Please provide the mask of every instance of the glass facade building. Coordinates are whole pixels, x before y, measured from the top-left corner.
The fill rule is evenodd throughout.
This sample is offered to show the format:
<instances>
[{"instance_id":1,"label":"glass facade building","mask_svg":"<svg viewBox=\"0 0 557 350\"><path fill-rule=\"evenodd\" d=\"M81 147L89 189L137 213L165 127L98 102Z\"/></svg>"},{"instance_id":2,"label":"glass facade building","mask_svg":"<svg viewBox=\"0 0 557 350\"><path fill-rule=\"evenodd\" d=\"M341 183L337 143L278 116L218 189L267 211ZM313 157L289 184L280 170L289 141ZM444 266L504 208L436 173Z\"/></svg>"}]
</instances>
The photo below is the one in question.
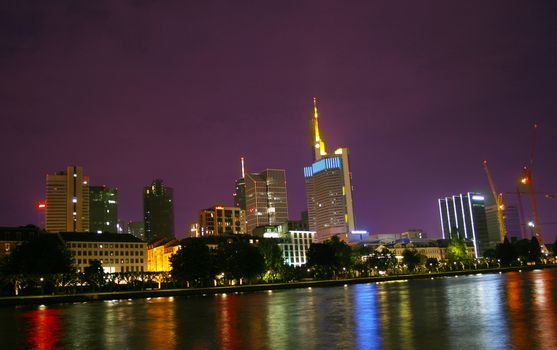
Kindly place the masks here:
<instances>
[{"instance_id":1,"label":"glass facade building","mask_svg":"<svg viewBox=\"0 0 557 350\"><path fill-rule=\"evenodd\" d=\"M100 233L105 232L114 233L118 233L118 190L115 188L111 188L104 186L90 186L89 191L90 231Z\"/></svg>"},{"instance_id":2,"label":"glass facade building","mask_svg":"<svg viewBox=\"0 0 557 350\"><path fill-rule=\"evenodd\" d=\"M485 207L485 198L481 193L468 193L456 195L439 199L438 202L441 226L442 234L443 238L450 239L456 234L461 238L472 241L476 257L479 257L485 250L489 248L489 239Z\"/></svg>"},{"instance_id":3,"label":"glass facade building","mask_svg":"<svg viewBox=\"0 0 557 350\"><path fill-rule=\"evenodd\" d=\"M164 185L162 179L155 179L151 185L144 188L144 211L145 239L149 241L163 238L174 239L174 221L173 198L173 189Z\"/></svg>"},{"instance_id":4,"label":"glass facade building","mask_svg":"<svg viewBox=\"0 0 557 350\"><path fill-rule=\"evenodd\" d=\"M260 173L250 173L245 175L245 187L246 205L247 233L251 233L258 226L280 224L288 221L288 211L286 181L285 169L267 169Z\"/></svg>"}]
</instances>

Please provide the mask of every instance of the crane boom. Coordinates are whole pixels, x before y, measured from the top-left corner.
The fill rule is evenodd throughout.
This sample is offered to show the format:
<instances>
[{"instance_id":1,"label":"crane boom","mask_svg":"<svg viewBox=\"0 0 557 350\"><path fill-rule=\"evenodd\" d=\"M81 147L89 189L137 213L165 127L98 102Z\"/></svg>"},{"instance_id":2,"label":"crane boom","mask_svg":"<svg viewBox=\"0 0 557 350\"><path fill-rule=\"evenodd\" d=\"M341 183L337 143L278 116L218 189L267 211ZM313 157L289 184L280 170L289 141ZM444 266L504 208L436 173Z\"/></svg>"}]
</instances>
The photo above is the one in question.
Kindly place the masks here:
<instances>
[{"instance_id":1,"label":"crane boom","mask_svg":"<svg viewBox=\"0 0 557 350\"><path fill-rule=\"evenodd\" d=\"M542 253L547 254L548 252L547 248L544 242L541 230L540 220L535 197L535 192L533 186L533 179L532 172L534 163L535 149L537 138L536 138L539 125L538 123L533 123L531 151L530 156L529 165L524 167L523 170L524 175L521 181L524 184L528 186L529 195L530 199L534 222L534 233L537 239L541 249Z\"/></svg>"},{"instance_id":2,"label":"crane boom","mask_svg":"<svg viewBox=\"0 0 557 350\"><path fill-rule=\"evenodd\" d=\"M492 195L495 201L497 209L497 216L499 228L501 242L503 242L505 238L506 234L506 229L505 229L503 213L504 208L504 204L503 200L502 193L497 193L496 189L488 164L486 160L484 160L483 165L488 181Z\"/></svg>"}]
</instances>

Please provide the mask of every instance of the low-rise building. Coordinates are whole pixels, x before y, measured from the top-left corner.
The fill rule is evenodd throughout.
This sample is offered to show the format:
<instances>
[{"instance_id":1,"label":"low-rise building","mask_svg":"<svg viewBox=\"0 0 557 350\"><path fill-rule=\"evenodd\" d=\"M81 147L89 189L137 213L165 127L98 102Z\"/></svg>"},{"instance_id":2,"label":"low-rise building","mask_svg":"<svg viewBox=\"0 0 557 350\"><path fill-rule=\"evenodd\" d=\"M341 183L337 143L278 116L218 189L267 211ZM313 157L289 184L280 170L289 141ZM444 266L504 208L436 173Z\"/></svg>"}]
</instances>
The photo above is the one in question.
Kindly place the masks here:
<instances>
[{"instance_id":1,"label":"low-rise building","mask_svg":"<svg viewBox=\"0 0 557 350\"><path fill-rule=\"evenodd\" d=\"M378 250L380 247L384 247L391 251L399 260L402 259L403 254L406 249L414 249L419 253L426 256L428 258L434 258L440 261L446 260L448 255L447 250L450 240L446 239L440 239L436 240L430 239L413 239L405 238L407 239L402 239L386 244L380 241L368 242L363 245L368 246L376 246ZM475 252L473 242L469 241L466 241L468 257L472 259L475 258Z\"/></svg>"},{"instance_id":2,"label":"low-rise building","mask_svg":"<svg viewBox=\"0 0 557 350\"><path fill-rule=\"evenodd\" d=\"M180 242L176 240L165 240L163 239L148 245L147 256L147 271L152 272L156 272L171 271L172 269L170 259L181 247Z\"/></svg>"},{"instance_id":3,"label":"low-rise building","mask_svg":"<svg viewBox=\"0 0 557 350\"><path fill-rule=\"evenodd\" d=\"M40 235L42 231L38 227L31 225L20 227L0 227L0 259L11 254L15 247L25 242L36 238Z\"/></svg>"},{"instance_id":4,"label":"low-rise building","mask_svg":"<svg viewBox=\"0 0 557 350\"><path fill-rule=\"evenodd\" d=\"M310 246L314 240L315 236L315 231L288 231L282 239L282 242L278 244L282 250L284 262L288 265L293 266L301 266L306 264L308 259L307 254Z\"/></svg>"},{"instance_id":5,"label":"low-rise building","mask_svg":"<svg viewBox=\"0 0 557 350\"><path fill-rule=\"evenodd\" d=\"M289 230L290 225L287 221L286 223L275 225L267 225L256 227L253 231L254 235L258 237L262 237L266 239L276 239L280 248L281 248L284 262L288 265L293 266L301 266L307 264L307 252L310 246L314 242L315 236L315 231L299 230Z\"/></svg>"},{"instance_id":6,"label":"low-rise building","mask_svg":"<svg viewBox=\"0 0 557 350\"><path fill-rule=\"evenodd\" d=\"M63 232L58 234L65 244L71 255L72 261L78 272L83 272L85 267L89 266L92 260L99 260L101 263L105 272L109 273L120 272L140 272L147 271L147 243L130 234L100 233Z\"/></svg>"}]
</instances>

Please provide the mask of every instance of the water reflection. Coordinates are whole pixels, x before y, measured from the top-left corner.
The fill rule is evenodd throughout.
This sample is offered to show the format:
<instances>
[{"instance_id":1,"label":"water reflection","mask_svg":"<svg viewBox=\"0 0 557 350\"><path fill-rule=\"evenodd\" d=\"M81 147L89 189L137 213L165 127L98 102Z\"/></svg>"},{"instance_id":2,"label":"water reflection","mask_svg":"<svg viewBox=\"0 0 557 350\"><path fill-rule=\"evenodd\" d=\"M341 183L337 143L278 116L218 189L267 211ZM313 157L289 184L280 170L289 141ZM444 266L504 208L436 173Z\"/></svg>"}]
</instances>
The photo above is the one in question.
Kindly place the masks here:
<instances>
[{"instance_id":1,"label":"water reflection","mask_svg":"<svg viewBox=\"0 0 557 350\"><path fill-rule=\"evenodd\" d=\"M506 291L507 309L507 317L510 327L510 332L512 343L517 349L527 349L530 342L527 320L529 316L527 312L524 308L523 294L525 287L524 279L520 273L509 273L505 275L506 280L505 287Z\"/></svg>"},{"instance_id":2,"label":"water reflection","mask_svg":"<svg viewBox=\"0 0 557 350\"><path fill-rule=\"evenodd\" d=\"M216 328L218 331L219 347L233 350L239 348L238 336L236 328L237 322L236 316L237 312L236 307L237 306L236 299L236 295L232 294L230 296L226 294L216 295L218 308L218 315Z\"/></svg>"},{"instance_id":3,"label":"water reflection","mask_svg":"<svg viewBox=\"0 0 557 350\"><path fill-rule=\"evenodd\" d=\"M557 326L557 269L543 271L443 278L383 284L368 284L322 288L285 290L268 292L197 297L163 298L139 300L68 304L45 308L0 308L0 322L4 332L1 348L66 349L158 349L331 349L335 348L374 349L557 349L554 331Z\"/></svg>"},{"instance_id":4,"label":"water reflection","mask_svg":"<svg viewBox=\"0 0 557 350\"><path fill-rule=\"evenodd\" d=\"M171 349L176 347L176 312L174 302L174 298L170 297L171 298L157 298L151 301L145 308L146 323L144 326L147 331L147 339L146 343L149 349L155 349L159 348L166 349ZM140 332L144 325L136 325L137 330Z\"/></svg>"},{"instance_id":5,"label":"water reflection","mask_svg":"<svg viewBox=\"0 0 557 350\"><path fill-rule=\"evenodd\" d=\"M33 349L58 349L61 333L60 310L55 308L45 308L44 306L35 310L27 312L23 316L27 321L26 335L25 342L28 348Z\"/></svg>"},{"instance_id":6,"label":"water reflection","mask_svg":"<svg viewBox=\"0 0 557 350\"><path fill-rule=\"evenodd\" d=\"M356 285L352 287L352 297L354 301L353 315L354 319L355 327L356 344L358 349L381 349L381 339L379 334L380 324L377 307L377 287L374 283L373 285Z\"/></svg>"},{"instance_id":7,"label":"water reflection","mask_svg":"<svg viewBox=\"0 0 557 350\"><path fill-rule=\"evenodd\" d=\"M555 276L547 270L540 270L530 276L533 287L532 296L536 317L535 319L536 323L535 329L540 343L540 348L545 349L557 349L557 343L554 332L557 325L555 321L557 309L554 300Z\"/></svg>"}]
</instances>

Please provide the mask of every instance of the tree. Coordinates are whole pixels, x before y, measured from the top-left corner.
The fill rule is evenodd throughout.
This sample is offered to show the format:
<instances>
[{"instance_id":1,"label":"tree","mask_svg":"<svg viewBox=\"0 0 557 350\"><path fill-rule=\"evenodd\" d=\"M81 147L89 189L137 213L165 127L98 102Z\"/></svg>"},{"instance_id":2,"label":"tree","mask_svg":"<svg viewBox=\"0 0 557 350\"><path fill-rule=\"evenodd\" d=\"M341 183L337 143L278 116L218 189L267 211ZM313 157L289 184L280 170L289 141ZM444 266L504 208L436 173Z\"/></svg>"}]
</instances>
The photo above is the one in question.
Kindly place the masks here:
<instances>
[{"instance_id":1,"label":"tree","mask_svg":"<svg viewBox=\"0 0 557 350\"><path fill-rule=\"evenodd\" d=\"M56 235L42 234L37 237L16 247L10 255L4 258L0 265L0 274L3 280L11 284L17 296L24 285L33 285L39 283L41 288L42 292L49 293L53 291L56 286L54 283L56 274L73 272L73 269L70 255L63 244Z\"/></svg>"},{"instance_id":2,"label":"tree","mask_svg":"<svg viewBox=\"0 0 557 350\"><path fill-rule=\"evenodd\" d=\"M265 269L268 273L271 280L276 280L277 276L280 272L284 271L284 265L285 265L282 254L282 251L275 239L263 239L259 246L260 251L264 258L265 264Z\"/></svg>"},{"instance_id":3,"label":"tree","mask_svg":"<svg viewBox=\"0 0 557 350\"><path fill-rule=\"evenodd\" d=\"M335 259L334 264L337 272L351 269L353 264L352 257L352 251L350 247L345 242L340 240L338 236L334 236L329 240L325 242L325 243L331 246L334 252Z\"/></svg>"},{"instance_id":4,"label":"tree","mask_svg":"<svg viewBox=\"0 0 557 350\"><path fill-rule=\"evenodd\" d=\"M104 270L100 261L95 259L90 261L89 266L84 268L84 279L87 284L91 286L93 290L99 290L105 285Z\"/></svg>"},{"instance_id":5,"label":"tree","mask_svg":"<svg viewBox=\"0 0 557 350\"><path fill-rule=\"evenodd\" d=\"M439 267L439 262L437 258L427 258L426 263L427 268L431 270L436 269Z\"/></svg>"},{"instance_id":6,"label":"tree","mask_svg":"<svg viewBox=\"0 0 557 350\"><path fill-rule=\"evenodd\" d=\"M529 261L533 262L538 263L541 261L542 255L541 247L537 238L536 237L532 237L530 241L529 257Z\"/></svg>"},{"instance_id":7,"label":"tree","mask_svg":"<svg viewBox=\"0 0 557 350\"><path fill-rule=\"evenodd\" d=\"M322 243L312 243L309 248L307 255L307 266L312 267L317 271L320 276L319 277L327 278L331 278L336 262L335 252L332 246L328 244Z\"/></svg>"},{"instance_id":8,"label":"tree","mask_svg":"<svg viewBox=\"0 0 557 350\"><path fill-rule=\"evenodd\" d=\"M416 250L414 249L405 249L403 252L403 262L408 268L408 270L414 272L417 268L421 266L425 263L427 259L428 258L421 254Z\"/></svg>"},{"instance_id":9,"label":"tree","mask_svg":"<svg viewBox=\"0 0 557 350\"><path fill-rule=\"evenodd\" d=\"M447 257L450 262L461 262L468 259L468 254L466 242L463 239L456 235L453 235L448 245L447 250Z\"/></svg>"},{"instance_id":10,"label":"tree","mask_svg":"<svg viewBox=\"0 0 557 350\"><path fill-rule=\"evenodd\" d=\"M495 249L486 249L483 253L483 257L485 258L492 259L496 258L496 253Z\"/></svg>"},{"instance_id":11,"label":"tree","mask_svg":"<svg viewBox=\"0 0 557 350\"><path fill-rule=\"evenodd\" d=\"M507 236L502 243L496 245L495 253L496 257L500 262L503 265L507 266L514 262L517 258L517 255L515 249L509 242Z\"/></svg>"},{"instance_id":12,"label":"tree","mask_svg":"<svg viewBox=\"0 0 557 350\"><path fill-rule=\"evenodd\" d=\"M381 247L367 254L364 266L367 270L371 270L388 271L396 266L397 262L395 255L390 252L387 248Z\"/></svg>"},{"instance_id":13,"label":"tree","mask_svg":"<svg viewBox=\"0 0 557 350\"><path fill-rule=\"evenodd\" d=\"M208 247L203 239L197 238L187 238L181 241L181 248L177 253L172 256L171 261L172 268L171 273L174 279L183 284L187 283L192 286L208 286L210 283L214 275L211 275L212 262L213 260Z\"/></svg>"},{"instance_id":14,"label":"tree","mask_svg":"<svg viewBox=\"0 0 557 350\"><path fill-rule=\"evenodd\" d=\"M244 241L234 241L236 242L228 243L225 247L226 265L225 272L228 276L234 279L239 280L241 285L243 278L252 279L261 274L265 271L265 261L263 256L258 248Z\"/></svg>"}]
</instances>

